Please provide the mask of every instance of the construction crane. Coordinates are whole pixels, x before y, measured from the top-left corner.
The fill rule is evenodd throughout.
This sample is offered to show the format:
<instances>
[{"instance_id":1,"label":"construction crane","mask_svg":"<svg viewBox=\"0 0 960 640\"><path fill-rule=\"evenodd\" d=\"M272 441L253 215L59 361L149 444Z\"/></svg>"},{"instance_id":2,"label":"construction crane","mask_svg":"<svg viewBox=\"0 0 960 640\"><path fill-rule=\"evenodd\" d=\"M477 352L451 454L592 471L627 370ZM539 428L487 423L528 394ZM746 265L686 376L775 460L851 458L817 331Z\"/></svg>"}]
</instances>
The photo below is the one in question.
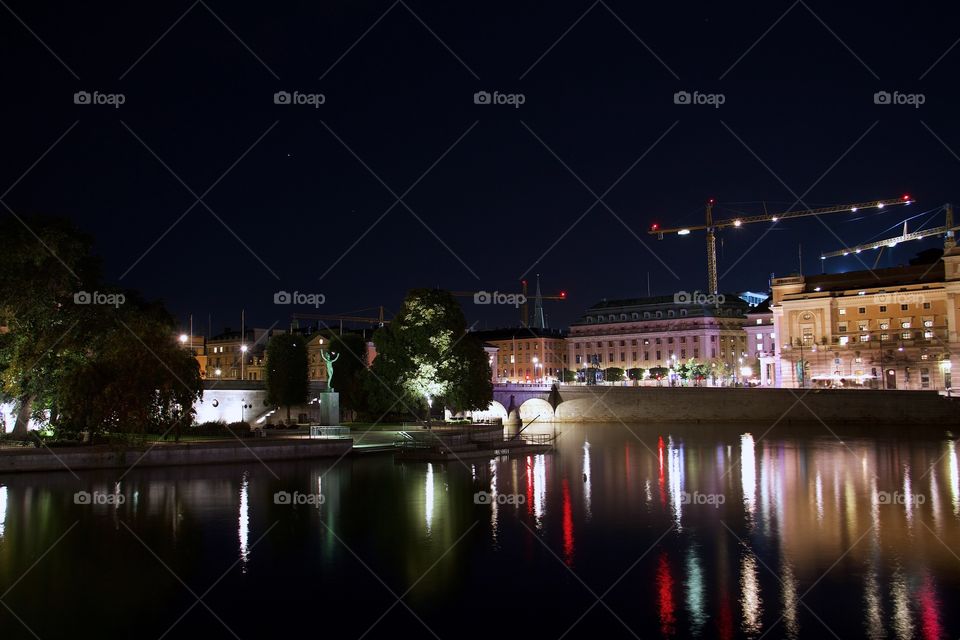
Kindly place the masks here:
<instances>
[{"instance_id":1,"label":"construction crane","mask_svg":"<svg viewBox=\"0 0 960 640\"><path fill-rule=\"evenodd\" d=\"M945 213L945 225L937 227L908 233L906 220L904 222L903 231L900 236L875 241L821 254L821 260L834 257L846 256L852 253L858 254L865 250L878 249L882 252L883 248L891 248L902 242L940 235L944 235L944 250L946 251L956 246L955 232L960 230L960 226L955 226L953 222L953 209L951 203L943 206Z\"/></svg>"},{"instance_id":2,"label":"construction crane","mask_svg":"<svg viewBox=\"0 0 960 640\"><path fill-rule=\"evenodd\" d=\"M325 314L295 313L291 314L292 321L299 326L298 320L315 320L325 322L339 322L340 326L340 334L343 330L343 322L349 322L363 324L374 324L380 327L391 321L384 319L384 306L377 307L378 313L378 317L369 317L349 315ZM359 310L365 311L374 309L374 308Z\"/></svg>"},{"instance_id":3,"label":"construction crane","mask_svg":"<svg viewBox=\"0 0 960 640\"><path fill-rule=\"evenodd\" d=\"M860 210L874 208L881 209L887 206L908 205L914 202L909 195L904 195L899 198L878 200L849 204L836 205L822 208L741 217L715 221L713 219L713 208L716 202L712 197L706 204L705 224L687 227L663 228L654 223L648 232L662 240L665 234L689 235L693 231L706 230L706 238L708 287L710 293L718 294L718 283L715 233L719 229L731 227L738 228L745 224L764 222L778 222L786 219L844 212L856 212Z\"/></svg>"}]
</instances>

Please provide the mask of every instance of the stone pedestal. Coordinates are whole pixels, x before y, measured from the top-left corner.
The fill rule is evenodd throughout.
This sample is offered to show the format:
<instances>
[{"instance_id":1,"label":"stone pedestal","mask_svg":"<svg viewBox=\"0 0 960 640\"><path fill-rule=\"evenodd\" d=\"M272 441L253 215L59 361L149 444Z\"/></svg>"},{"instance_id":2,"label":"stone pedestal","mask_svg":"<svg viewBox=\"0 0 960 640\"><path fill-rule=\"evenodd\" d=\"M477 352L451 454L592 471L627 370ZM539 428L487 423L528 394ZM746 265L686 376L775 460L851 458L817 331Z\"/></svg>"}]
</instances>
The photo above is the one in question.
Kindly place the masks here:
<instances>
[{"instance_id":1,"label":"stone pedestal","mask_svg":"<svg viewBox=\"0 0 960 640\"><path fill-rule=\"evenodd\" d=\"M317 396L320 401L319 409L320 415L320 424L326 426L336 426L340 424L339 393L334 391L325 391Z\"/></svg>"}]
</instances>

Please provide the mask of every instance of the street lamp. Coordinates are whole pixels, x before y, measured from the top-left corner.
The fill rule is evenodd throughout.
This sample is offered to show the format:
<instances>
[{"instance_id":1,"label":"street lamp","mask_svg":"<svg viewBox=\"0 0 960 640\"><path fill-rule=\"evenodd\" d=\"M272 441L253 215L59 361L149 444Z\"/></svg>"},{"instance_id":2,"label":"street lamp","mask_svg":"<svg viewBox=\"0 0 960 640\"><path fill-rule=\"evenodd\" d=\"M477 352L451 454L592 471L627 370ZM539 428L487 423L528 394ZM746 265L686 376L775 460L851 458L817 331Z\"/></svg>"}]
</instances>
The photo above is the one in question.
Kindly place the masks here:
<instances>
[{"instance_id":1,"label":"street lamp","mask_svg":"<svg viewBox=\"0 0 960 640\"><path fill-rule=\"evenodd\" d=\"M245 366L246 354L248 350L247 345L243 344L240 348L242 354L241 357L241 380L245 379L245 372L244 374Z\"/></svg>"},{"instance_id":2,"label":"street lamp","mask_svg":"<svg viewBox=\"0 0 960 640\"><path fill-rule=\"evenodd\" d=\"M189 340L187 334L180 334L179 338L179 342L182 344L187 344L185 343Z\"/></svg>"},{"instance_id":3,"label":"street lamp","mask_svg":"<svg viewBox=\"0 0 960 640\"><path fill-rule=\"evenodd\" d=\"M534 380L535 384L539 380L538 373L539 361L538 357L534 356L532 359L532 362L534 366Z\"/></svg>"}]
</instances>

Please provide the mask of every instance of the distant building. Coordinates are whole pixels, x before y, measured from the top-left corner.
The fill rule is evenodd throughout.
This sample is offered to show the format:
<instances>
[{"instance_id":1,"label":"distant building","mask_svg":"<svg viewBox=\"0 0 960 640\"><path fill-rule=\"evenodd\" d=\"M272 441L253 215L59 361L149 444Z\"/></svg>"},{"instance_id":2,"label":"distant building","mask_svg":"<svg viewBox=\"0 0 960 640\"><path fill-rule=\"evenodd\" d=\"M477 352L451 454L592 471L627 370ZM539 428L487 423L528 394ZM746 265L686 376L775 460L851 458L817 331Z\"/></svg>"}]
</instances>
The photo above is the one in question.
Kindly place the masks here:
<instances>
[{"instance_id":1,"label":"distant building","mask_svg":"<svg viewBox=\"0 0 960 640\"><path fill-rule=\"evenodd\" d=\"M745 291L738 294L738 297L745 301L751 306L755 307L762 304L764 302L769 298L769 294L747 291Z\"/></svg>"},{"instance_id":2,"label":"distant building","mask_svg":"<svg viewBox=\"0 0 960 640\"><path fill-rule=\"evenodd\" d=\"M675 296L662 296L617 300L604 300L587 309L583 316L571 325L567 341L567 361L572 369L580 369L594 364L601 369L615 367L626 369L637 368L669 367L677 362L694 358L723 368L727 376L736 376L743 359L747 354L746 335L743 330L749 305L734 293L718 298L723 301L715 304L677 302Z\"/></svg>"},{"instance_id":3,"label":"distant building","mask_svg":"<svg viewBox=\"0 0 960 640\"><path fill-rule=\"evenodd\" d=\"M778 278L773 280L772 307L783 386L832 386L898 389L942 389L951 387L951 368L960 362L960 340L958 334L958 306L960 299L960 253L954 248L935 263L838 274Z\"/></svg>"},{"instance_id":4,"label":"distant building","mask_svg":"<svg viewBox=\"0 0 960 640\"><path fill-rule=\"evenodd\" d=\"M562 372L567 366L564 331L530 327L519 327L472 332L472 335L485 344L485 351L495 359L492 365L494 382L520 382L553 381L562 378ZM496 349L495 354L489 347Z\"/></svg>"},{"instance_id":5,"label":"distant building","mask_svg":"<svg viewBox=\"0 0 960 640\"><path fill-rule=\"evenodd\" d=\"M743 328L746 335L746 348L751 366L758 361L759 365L759 382L761 386L780 386L779 362L777 357L776 342L776 336L773 311L769 308L769 304L766 300L747 312L747 321Z\"/></svg>"},{"instance_id":6,"label":"distant building","mask_svg":"<svg viewBox=\"0 0 960 640\"><path fill-rule=\"evenodd\" d=\"M284 333L283 330L255 328L247 328L243 334L226 327L223 332L206 340L206 379L261 381L264 379L266 344L272 335Z\"/></svg>"}]
</instances>

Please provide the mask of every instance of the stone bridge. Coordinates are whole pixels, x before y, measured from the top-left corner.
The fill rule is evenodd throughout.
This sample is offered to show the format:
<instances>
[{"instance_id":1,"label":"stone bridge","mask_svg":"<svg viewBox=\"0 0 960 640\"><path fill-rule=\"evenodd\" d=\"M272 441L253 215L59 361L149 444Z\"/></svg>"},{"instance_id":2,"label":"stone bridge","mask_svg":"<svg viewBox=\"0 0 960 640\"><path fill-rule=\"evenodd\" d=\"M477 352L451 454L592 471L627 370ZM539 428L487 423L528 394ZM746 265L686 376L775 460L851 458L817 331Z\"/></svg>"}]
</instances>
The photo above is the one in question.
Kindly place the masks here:
<instances>
[{"instance_id":1,"label":"stone bridge","mask_svg":"<svg viewBox=\"0 0 960 640\"><path fill-rule=\"evenodd\" d=\"M487 410L472 412L475 419L501 418L506 425L526 424L532 420L539 422L630 422L759 423L774 424L838 422L848 424L931 425L935 428L954 428L960 425L960 398L946 398L933 391L883 390L812 390L769 388L656 387L510 384L494 386L493 400Z\"/></svg>"}]
</instances>

